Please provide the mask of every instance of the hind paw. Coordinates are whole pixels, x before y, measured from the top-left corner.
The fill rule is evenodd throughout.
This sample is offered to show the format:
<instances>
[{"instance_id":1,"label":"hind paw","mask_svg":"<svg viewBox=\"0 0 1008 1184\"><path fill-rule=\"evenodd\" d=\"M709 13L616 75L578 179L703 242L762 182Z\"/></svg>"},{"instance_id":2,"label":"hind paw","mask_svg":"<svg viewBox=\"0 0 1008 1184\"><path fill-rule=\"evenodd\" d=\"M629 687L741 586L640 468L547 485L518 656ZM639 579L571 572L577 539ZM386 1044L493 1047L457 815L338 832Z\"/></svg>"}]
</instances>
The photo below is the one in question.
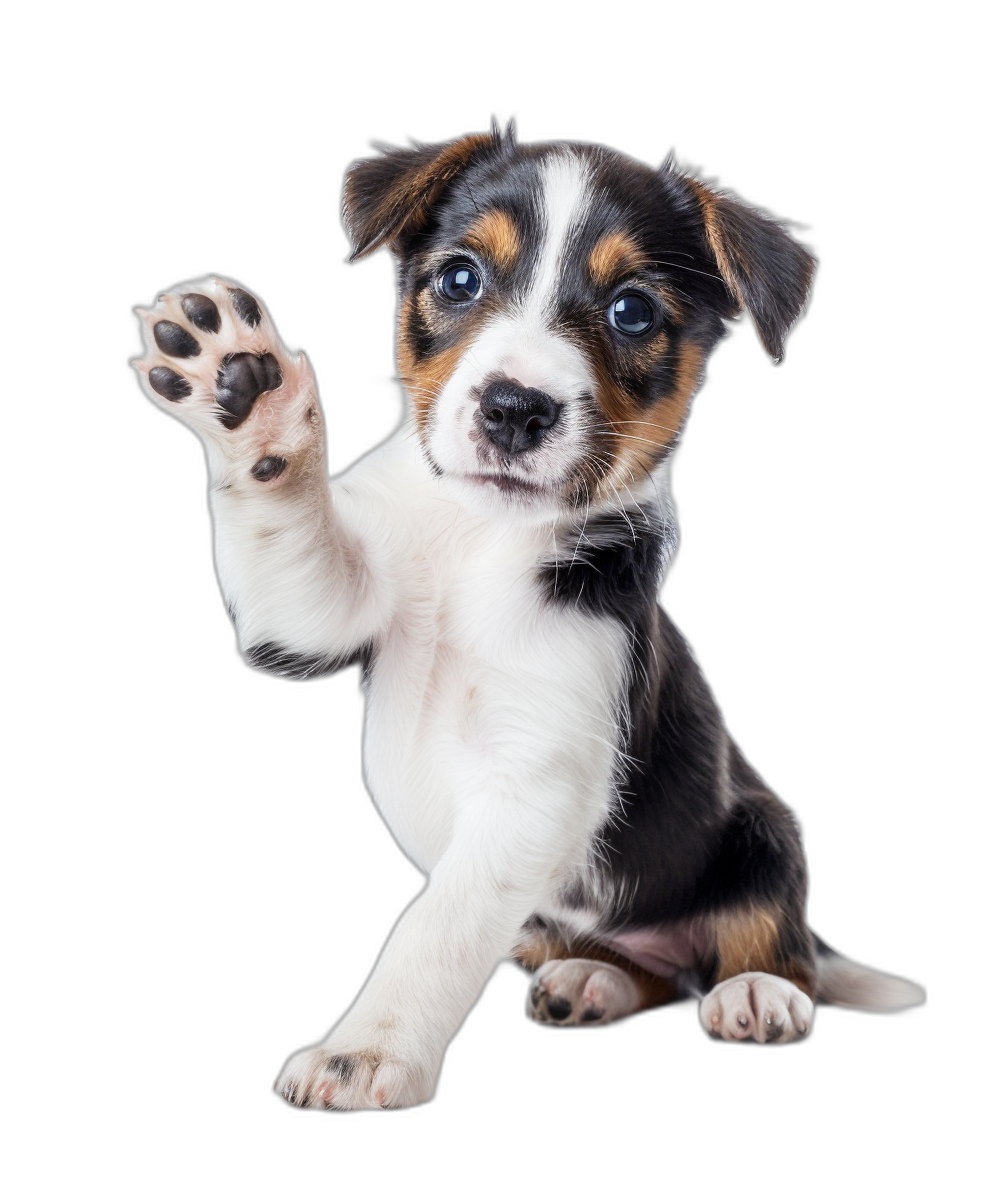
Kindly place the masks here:
<instances>
[{"instance_id":1,"label":"hind paw","mask_svg":"<svg viewBox=\"0 0 1008 1184\"><path fill-rule=\"evenodd\" d=\"M541 967L532 983L527 1001L527 1012L531 1018L552 1025L594 1024L610 1021L639 1010L641 1002L640 991L633 979L626 971L610 963L595 960L570 958L549 961Z\"/></svg>"},{"instance_id":2,"label":"hind paw","mask_svg":"<svg viewBox=\"0 0 1008 1184\"><path fill-rule=\"evenodd\" d=\"M783 1043L803 1038L812 1026L813 1004L809 996L788 980L764 972L744 972L720 983L703 998L700 1007L701 1024L710 1035L733 1041L753 1040L759 1043Z\"/></svg>"}]
</instances>

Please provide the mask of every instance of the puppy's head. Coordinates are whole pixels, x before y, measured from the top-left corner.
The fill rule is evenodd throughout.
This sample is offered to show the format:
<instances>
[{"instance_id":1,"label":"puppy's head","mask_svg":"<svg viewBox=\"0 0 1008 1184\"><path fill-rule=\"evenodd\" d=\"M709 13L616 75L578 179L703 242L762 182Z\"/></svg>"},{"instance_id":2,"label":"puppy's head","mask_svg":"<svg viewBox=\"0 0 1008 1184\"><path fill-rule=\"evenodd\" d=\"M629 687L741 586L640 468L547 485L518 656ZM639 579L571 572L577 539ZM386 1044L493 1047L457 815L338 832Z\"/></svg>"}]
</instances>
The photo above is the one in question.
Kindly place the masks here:
<instances>
[{"instance_id":1,"label":"puppy's head","mask_svg":"<svg viewBox=\"0 0 1008 1184\"><path fill-rule=\"evenodd\" d=\"M480 496L544 511L606 500L653 468L674 447L710 352L724 331L724 322L748 308L767 352L781 361L784 337L805 305L815 260L772 219L667 164L654 170L603 147L577 144L520 145L494 127L489 134L468 136L448 144L384 150L382 157L355 163L347 177L343 212L356 259L385 244L396 254L400 268L399 364L424 452L438 473Z\"/></svg>"}]
</instances>

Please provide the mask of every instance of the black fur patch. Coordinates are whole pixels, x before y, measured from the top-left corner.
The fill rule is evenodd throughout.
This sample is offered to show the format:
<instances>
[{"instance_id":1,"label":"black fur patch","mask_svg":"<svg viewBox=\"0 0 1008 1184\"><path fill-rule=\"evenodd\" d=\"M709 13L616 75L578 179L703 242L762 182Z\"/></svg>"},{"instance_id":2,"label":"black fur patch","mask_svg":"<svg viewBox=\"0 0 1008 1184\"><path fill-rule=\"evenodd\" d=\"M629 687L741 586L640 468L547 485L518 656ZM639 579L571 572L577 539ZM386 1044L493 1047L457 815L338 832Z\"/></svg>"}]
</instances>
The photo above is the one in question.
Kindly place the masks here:
<instances>
[{"instance_id":1,"label":"black fur patch","mask_svg":"<svg viewBox=\"0 0 1008 1184\"><path fill-rule=\"evenodd\" d=\"M326 1071L331 1074L335 1075L337 1079L340 1083L344 1083L351 1077L354 1067L354 1060L351 1056L343 1055L337 1055L330 1058L326 1065Z\"/></svg>"},{"instance_id":2,"label":"black fur patch","mask_svg":"<svg viewBox=\"0 0 1008 1184\"><path fill-rule=\"evenodd\" d=\"M563 557L552 563L544 563L540 571L540 587L550 602L616 618L636 631L644 629L656 609L655 601L659 584L672 549L673 537L662 510L645 506L644 510L629 512L625 515L609 512L590 518L582 531L573 531L559 546Z\"/></svg>"},{"instance_id":3,"label":"black fur patch","mask_svg":"<svg viewBox=\"0 0 1008 1184\"><path fill-rule=\"evenodd\" d=\"M274 643L262 643L245 650L245 658L249 664L273 674L300 680L329 675L357 663L363 665L365 676L370 668L372 657L371 648L366 646L355 652L343 655L307 654L296 653Z\"/></svg>"},{"instance_id":4,"label":"black fur patch","mask_svg":"<svg viewBox=\"0 0 1008 1184\"><path fill-rule=\"evenodd\" d=\"M563 543L570 560L541 568L539 584L549 603L617 619L627 631L629 646L629 734L623 739L629 760L619 789L621 806L603 826L598 843L606 854L598 872L620 904L603 925L608 933L704 917L709 912L750 903L770 906L781 916L780 949L783 962L805 966L811 961L811 937L804 920L806 877L799 833L792 816L747 764L723 726L719 710L683 638L656 602L657 593L671 545L661 510L645 505L641 514L599 516ZM572 907L591 907L594 902L576 887L564 902ZM697 967L707 985L713 966Z\"/></svg>"}]
</instances>

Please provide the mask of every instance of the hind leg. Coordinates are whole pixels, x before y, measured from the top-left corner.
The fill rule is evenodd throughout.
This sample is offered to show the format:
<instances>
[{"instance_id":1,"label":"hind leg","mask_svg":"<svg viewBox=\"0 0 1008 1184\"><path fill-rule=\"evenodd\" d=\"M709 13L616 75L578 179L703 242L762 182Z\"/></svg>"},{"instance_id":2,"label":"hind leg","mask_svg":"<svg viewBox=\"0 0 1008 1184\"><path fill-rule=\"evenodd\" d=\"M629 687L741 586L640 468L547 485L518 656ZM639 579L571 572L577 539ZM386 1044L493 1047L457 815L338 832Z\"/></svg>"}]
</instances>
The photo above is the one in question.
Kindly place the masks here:
<instances>
[{"instance_id":1,"label":"hind leg","mask_svg":"<svg viewBox=\"0 0 1008 1184\"><path fill-rule=\"evenodd\" d=\"M708 916L705 924L714 968L707 981L710 987L700 1003L700 1023L711 1036L733 1041L751 1040L760 1043L784 1043L803 1038L810 1031L814 1007L815 970L809 947L809 933L800 916L788 923L784 909L752 904Z\"/></svg>"}]
</instances>

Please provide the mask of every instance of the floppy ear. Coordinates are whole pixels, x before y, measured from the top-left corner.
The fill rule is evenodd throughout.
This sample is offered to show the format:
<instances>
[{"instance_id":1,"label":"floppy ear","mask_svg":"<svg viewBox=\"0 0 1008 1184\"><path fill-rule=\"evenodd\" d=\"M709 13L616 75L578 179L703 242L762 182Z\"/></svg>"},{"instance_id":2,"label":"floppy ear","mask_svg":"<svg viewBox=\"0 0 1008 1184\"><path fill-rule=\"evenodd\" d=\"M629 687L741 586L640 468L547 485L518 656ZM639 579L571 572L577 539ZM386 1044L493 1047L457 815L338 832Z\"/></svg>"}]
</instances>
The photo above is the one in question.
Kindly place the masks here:
<instances>
[{"instance_id":1,"label":"floppy ear","mask_svg":"<svg viewBox=\"0 0 1008 1184\"><path fill-rule=\"evenodd\" d=\"M689 177L689 184L699 202L709 243L719 270L737 305L736 313L745 306L752 316L765 349L777 363L783 360L783 340L805 306L816 264L814 256L787 233L783 226L763 212L747 205L733 196L713 191L698 180Z\"/></svg>"},{"instance_id":2,"label":"floppy ear","mask_svg":"<svg viewBox=\"0 0 1008 1184\"><path fill-rule=\"evenodd\" d=\"M346 177L343 199L343 218L352 247L351 262L388 243L394 251L398 242L421 227L430 208L451 181L477 156L500 150L514 141L513 125L509 125L503 136L494 122L489 133L469 135L445 144L418 145L405 149L379 145L382 156L354 162Z\"/></svg>"}]
</instances>

